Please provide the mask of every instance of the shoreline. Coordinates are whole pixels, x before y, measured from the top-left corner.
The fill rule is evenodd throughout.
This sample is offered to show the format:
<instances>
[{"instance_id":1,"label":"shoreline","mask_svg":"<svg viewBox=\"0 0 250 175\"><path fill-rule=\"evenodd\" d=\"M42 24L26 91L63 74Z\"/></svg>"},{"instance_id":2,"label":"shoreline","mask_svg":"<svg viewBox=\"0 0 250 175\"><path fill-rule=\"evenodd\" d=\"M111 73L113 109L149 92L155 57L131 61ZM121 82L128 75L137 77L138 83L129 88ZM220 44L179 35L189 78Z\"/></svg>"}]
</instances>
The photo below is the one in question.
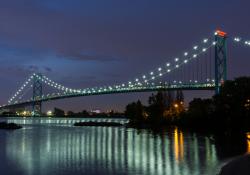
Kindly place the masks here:
<instances>
[{"instance_id":1,"label":"shoreline","mask_svg":"<svg viewBox=\"0 0 250 175\"><path fill-rule=\"evenodd\" d=\"M23 127L14 123L0 122L0 129L11 130L21 129Z\"/></svg>"},{"instance_id":2,"label":"shoreline","mask_svg":"<svg viewBox=\"0 0 250 175\"><path fill-rule=\"evenodd\" d=\"M222 167L219 173L219 175L238 175L236 174L244 175L249 175L250 173L250 154L245 154L247 155L240 156L235 158L227 163L227 164Z\"/></svg>"}]
</instances>

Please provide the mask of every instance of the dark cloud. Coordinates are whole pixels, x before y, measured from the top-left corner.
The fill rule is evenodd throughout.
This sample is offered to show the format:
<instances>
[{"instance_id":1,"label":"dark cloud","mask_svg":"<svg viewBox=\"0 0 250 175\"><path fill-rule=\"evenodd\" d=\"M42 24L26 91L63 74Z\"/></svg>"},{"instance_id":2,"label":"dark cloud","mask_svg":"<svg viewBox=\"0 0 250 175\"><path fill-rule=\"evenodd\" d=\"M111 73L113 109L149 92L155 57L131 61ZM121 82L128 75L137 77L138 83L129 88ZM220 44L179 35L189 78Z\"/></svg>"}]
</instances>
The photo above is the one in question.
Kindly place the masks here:
<instances>
[{"instance_id":1,"label":"dark cloud","mask_svg":"<svg viewBox=\"0 0 250 175\"><path fill-rule=\"evenodd\" d=\"M60 55L57 56L61 56L65 58L66 59L68 59L80 61L91 61L106 62L110 62L119 60L120 59L111 56L103 55L94 54L88 53L64 53Z\"/></svg>"},{"instance_id":2,"label":"dark cloud","mask_svg":"<svg viewBox=\"0 0 250 175\"><path fill-rule=\"evenodd\" d=\"M52 72L52 68L46 67L44 67L44 70L47 72Z\"/></svg>"},{"instance_id":3,"label":"dark cloud","mask_svg":"<svg viewBox=\"0 0 250 175\"><path fill-rule=\"evenodd\" d=\"M37 67L39 66L32 65L28 66L29 71L34 72L38 72L39 68Z\"/></svg>"}]
</instances>

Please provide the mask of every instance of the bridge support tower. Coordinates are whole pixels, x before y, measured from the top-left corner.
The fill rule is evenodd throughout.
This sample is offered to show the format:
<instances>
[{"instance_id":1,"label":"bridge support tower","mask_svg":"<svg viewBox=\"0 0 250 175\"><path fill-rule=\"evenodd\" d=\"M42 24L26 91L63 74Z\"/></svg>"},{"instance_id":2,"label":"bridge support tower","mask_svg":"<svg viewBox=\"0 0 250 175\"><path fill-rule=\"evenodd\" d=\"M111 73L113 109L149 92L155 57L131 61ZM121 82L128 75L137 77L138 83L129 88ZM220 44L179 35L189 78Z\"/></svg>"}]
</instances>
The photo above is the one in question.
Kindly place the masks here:
<instances>
[{"instance_id":1,"label":"bridge support tower","mask_svg":"<svg viewBox=\"0 0 250 175\"><path fill-rule=\"evenodd\" d=\"M42 82L41 77L42 79L42 74L39 73L37 74L33 77L33 101L34 101L32 105L32 116L40 116L42 113L42 103L43 102L39 101L42 97Z\"/></svg>"},{"instance_id":2,"label":"bridge support tower","mask_svg":"<svg viewBox=\"0 0 250 175\"><path fill-rule=\"evenodd\" d=\"M225 32L218 30L215 33L215 43L216 41L215 50L215 94L219 94L221 86L223 86L224 83L227 79L227 35Z\"/></svg>"}]
</instances>

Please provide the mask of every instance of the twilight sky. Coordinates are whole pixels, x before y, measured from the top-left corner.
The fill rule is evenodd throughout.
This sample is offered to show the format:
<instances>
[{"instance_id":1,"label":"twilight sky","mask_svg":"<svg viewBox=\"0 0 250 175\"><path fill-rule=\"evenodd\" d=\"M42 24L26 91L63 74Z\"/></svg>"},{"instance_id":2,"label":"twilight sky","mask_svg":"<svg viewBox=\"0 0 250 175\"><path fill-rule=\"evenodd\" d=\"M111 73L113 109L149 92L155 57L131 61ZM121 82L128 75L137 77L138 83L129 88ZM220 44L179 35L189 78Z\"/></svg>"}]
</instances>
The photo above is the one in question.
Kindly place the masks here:
<instances>
[{"instance_id":1,"label":"twilight sky","mask_svg":"<svg viewBox=\"0 0 250 175\"><path fill-rule=\"evenodd\" d=\"M215 29L220 28L227 32L231 36L239 35L250 40L250 0L244 0L136 0L35 0L0 0L0 104L4 104L32 72L41 72L55 81L73 88L81 88L119 83L124 82L163 64L184 50L191 47L195 42L212 35ZM78 111L84 109L98 108L104 110L110 109L123 110L126 104L134 100L142 99L145 103L149 93L110 95L77 98L46 103L45 110L51 109L55 106ZM229 43L229 79L242 75L250 75L250 48L244 47L234 47ZM188 100L196 96L207 96L212 93L204 92L189 92L185 94Z\"/></svg>"}]
</instances>

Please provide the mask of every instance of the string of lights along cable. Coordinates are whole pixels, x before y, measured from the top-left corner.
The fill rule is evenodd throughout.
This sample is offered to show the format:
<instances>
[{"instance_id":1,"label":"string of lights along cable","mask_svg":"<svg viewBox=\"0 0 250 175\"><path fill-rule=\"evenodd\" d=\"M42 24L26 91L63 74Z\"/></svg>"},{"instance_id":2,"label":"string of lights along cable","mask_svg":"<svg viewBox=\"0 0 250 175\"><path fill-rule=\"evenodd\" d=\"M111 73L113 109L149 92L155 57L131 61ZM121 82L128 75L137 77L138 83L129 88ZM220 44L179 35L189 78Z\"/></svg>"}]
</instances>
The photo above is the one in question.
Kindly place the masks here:
<instances>
[{"instance_id":1,"label":"string of lights along cable","mask_svg":"<svg viewBox=\"0 0 250 175\"><path fill-rule=\"evenodd\" d=\"M47 98L60 96L81 95L86 95L106 93L112 92L131 91L141 89L168 87L186 86L189 85L197 86L205 83L206 86L214 86L215 81L214 78L214 48L217 44L217 41L213 40L214 36L211 37L207 37L203 39L186 50L174 57L166 59L168 61L157 67L151 70L146 73L140 75L129 81L118 84L99 87L95 87L79 89L67 87L59 83L52 80L46 76L35 73L31 75L12 97L8 100L8 104L20 103L22 100L25 101L23 98L27 92L27 88L28 89L32 88L34 79L37 79L47 86L58 91L54 93L49 93L40 97L41 100ZM250 40L246 40L241 37L234 37L232 40L237 43L250 47ZM31 97L28 101L32 101Z\"/></svg>"},{"instance_id":2,"label":"string of lights along cable","mask_svg":"<svg viewBox=\"0 0 250 175\"><path fill-rule=\"evenodd\" d=\"M234 37L233 40L235 43L238 43L242 45L250 47L250 40L243 39L242 37Z\"/></svg>"}]
</instances>

